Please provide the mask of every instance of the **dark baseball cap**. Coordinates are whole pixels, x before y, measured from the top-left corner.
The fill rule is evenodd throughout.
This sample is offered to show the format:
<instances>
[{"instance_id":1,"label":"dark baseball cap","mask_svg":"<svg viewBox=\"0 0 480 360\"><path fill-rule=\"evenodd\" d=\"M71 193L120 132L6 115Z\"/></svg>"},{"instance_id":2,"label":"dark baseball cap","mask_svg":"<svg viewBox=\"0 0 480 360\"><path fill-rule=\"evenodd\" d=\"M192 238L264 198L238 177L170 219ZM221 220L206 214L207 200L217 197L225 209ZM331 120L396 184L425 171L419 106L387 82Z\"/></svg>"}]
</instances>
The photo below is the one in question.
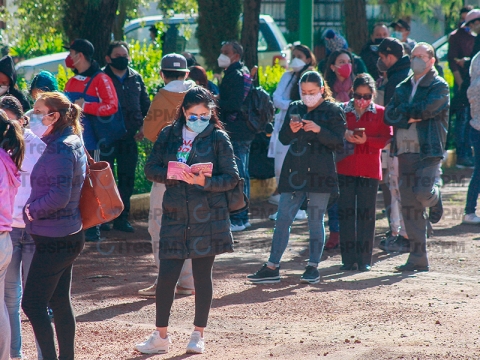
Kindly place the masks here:
<instances>
[{"instance_id":1,"label":"dark baseball cap","mask_svg":"<svg viewBox=\"0 0 480 360\"><path fill-rule=\"evenodd\" d=\"M371 50L376 53L391 54L398 58L399 58L403 57L404 51L404 49L402 43L397 39L390 37L388 37L383 39L381 43L378 45L371 45Z\"/></svg>"},{"instance_id":2,"label":"dark baseball cap","mask_svg":"<svg viewBox=\"0 0 480 360\"><path fill-rule=\"evenodd\" d=\"M395 22L392 22L389 26L393 28L396 28L394 27L399 26L407 30L408 31L410 31L410 25L405 21L401 19L399 19Z\"/></svg>"},{"instance_id":3,"label":"dark baseball cap","mask_svg":"<svg viewBox=\"0 0 480 360\"><path fill-rule=\"evenodd\" d=\"M168 71L189 72L189 71L186 58L182 55L174 53L170 54L168 54L163 57L161 61L161 70Z\"/></svg>"},{"instance_id":4,"label":"dark baseball cap","mask_svg":"<svg viewBox=\"0 0 480 360\"><path fill-rule=\"evenodd\" d=\"M94 47L91 42L85 39L76 39L69 45L71 46L64 46L65 49L70 50L70 49L79 52L83 53L86 57L90 58L93 56L94 52Z\"/></svg>"}]
</instances>

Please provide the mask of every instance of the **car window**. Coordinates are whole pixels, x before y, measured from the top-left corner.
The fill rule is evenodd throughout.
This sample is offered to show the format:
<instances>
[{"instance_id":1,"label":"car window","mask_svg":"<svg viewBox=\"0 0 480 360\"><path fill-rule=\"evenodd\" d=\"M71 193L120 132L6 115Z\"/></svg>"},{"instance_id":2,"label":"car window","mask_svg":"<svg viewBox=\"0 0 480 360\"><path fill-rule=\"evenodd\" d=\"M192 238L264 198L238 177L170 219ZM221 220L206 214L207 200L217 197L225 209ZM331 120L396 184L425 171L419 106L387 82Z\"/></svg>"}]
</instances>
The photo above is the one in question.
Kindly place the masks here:
<instances>
[{"instance_id":1,"label":"car window","mask_svg":"<svg viewBox=\"0 0 480 360\"><path fill-rule=\"evenodd\" d=\"M198 54L200 51L198 43L198 40L196 36L197 25L196 23L194 24L190 24L188 25L189 31L189 37L187 42L186 45L185 51L195 54Z\"/></svg>"},{"instance_id":2,"label":"car window","mask_svg":"<svg viewBox=\"0 0 480 360\"><path fill-rule=\"evenodd\" d=\"M138 41L136 40L141 41L150 40L150 35L149 26L144 26L146 27L140 27L129 32L125 34L126 40L129 44L132 40Z\"/></svg>"},{"instance_id":3,"label":"car window","mask_svg":"<svg viewBox=\"0 0 480 360\"><path fill-rule=\"evenodd\" d=\"M274 34L266 22L260 22L259 33L259 46L258 50L261 52L268 51L279 51L283 50L280 47Z\"/></svg>"},{"instance_id":4,"label":"car window","mask_svg":"<svg viewBox=\"0 0 480 360\"><path fill-rule=\"evenodd\" d=\"M449 47L449 43L447 42L446 41L443 45L436 49L436 54L439 61L447 61L447 56Z\"/></svg>"}]
</instances>

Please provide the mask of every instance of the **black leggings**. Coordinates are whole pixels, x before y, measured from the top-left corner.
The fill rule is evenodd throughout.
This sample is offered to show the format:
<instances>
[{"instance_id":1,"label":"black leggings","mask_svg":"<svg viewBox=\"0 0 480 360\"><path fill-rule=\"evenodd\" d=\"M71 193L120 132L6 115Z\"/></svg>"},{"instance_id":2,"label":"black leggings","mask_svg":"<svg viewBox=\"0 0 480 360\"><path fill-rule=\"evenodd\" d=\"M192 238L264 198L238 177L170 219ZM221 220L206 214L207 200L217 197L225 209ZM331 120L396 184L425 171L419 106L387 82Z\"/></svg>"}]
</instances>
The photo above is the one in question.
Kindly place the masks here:
<instances>
[{"instance_id":1,"label":"black leggings","mask_svg":"<svg viewBox=\"0 0 480 360\"><path fill-rule=\"evenodd\" d=\"M68 236L56 238L32 235L36 246L26 283L22 303L22 308L32 324L35 336L41 349L44 360L56 360L57 358L51 321L47 313L47 305L51 306L55 317L54 321L59 349L59 360L74 360L74 342L76 325L70 295L73 263L83 248L84 244L84 230Z\"/></svg>"},{"instance_id":2,"label":"black leggings","mask_svg":"<svg viewBox=\"0 0 480 360\"><path fill-rule=\"evenodd\" d=\"M156 327L167 327L168 325L171 308L175 294L175 287L178 281L185 259L161 259L156 294ZM195 314L194 325L198 327L206 327L207 323L213 295L212 272L212 267L216 256L210 256L208 257L198 258L192 259L192 269L194 281L195 293Z\"/></svg>"}]
</instances>

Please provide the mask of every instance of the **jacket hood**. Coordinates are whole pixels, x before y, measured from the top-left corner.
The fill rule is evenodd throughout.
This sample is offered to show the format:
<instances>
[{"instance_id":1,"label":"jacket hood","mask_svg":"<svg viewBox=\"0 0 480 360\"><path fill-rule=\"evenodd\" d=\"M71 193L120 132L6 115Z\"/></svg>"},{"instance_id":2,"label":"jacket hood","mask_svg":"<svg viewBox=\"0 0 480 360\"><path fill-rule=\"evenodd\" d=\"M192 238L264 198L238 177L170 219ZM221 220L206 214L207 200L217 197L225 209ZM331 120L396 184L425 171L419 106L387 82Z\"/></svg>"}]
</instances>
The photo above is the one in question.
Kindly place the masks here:
<instances>
[{"instance_id":1,"label":"jacket hood","mask_svg":"<svg viewBox=\"0 0 480 360\"><path fill-rule=\"evenodd\" d=\"M16 71L15 71L13 58L10 56L4 56L4 57L0 59L0 72L3 73L8 76L11 81L10 87L11 87L15 86L16 82Z\"/></svg>"},{"instance_id":2,"label":"jacket hood","mask_svg":"<svg viewBox=\"0 0 480 360\"><path fill-rule=\"evenodd\" d=\"M189 80L174 80L170 82L163 88L163 89L170 92L181 93L185 92L196 86L196 82Z\"/></svg>"},{"instance_id":3,"label":"jacket hood","mask_svg":"<svg viewBox=\"0 0 480 360\"><path fill-rule=\"evenodd\" d=\"M0 148L0 161L4 164L7 174L7 176L9 180L9 185L12 185L17 188L21 185L20 178L20 174L15 164L8 154L4 149Z\"/></svg>"}]
</instances>

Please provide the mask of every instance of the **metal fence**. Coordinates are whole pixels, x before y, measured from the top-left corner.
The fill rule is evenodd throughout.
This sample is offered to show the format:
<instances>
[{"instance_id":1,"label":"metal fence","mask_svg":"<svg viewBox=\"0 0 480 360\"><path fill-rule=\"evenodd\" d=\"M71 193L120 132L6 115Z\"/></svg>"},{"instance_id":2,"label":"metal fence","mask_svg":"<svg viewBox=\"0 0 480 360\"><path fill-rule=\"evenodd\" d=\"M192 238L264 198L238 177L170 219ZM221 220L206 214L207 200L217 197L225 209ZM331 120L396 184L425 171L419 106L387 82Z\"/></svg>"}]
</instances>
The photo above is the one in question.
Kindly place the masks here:
<instances>
[{"instance_id":1,"label":"metal fence","mask_svg":"<svg viewBox=\"0 0 480 360\"><path fill-rule=\"evenodd\" d=\"M314 26L315 30L319 29L330 28L341 30L343 25L343 0L314 0ZM262 0L261 9L261 13L270 15L276 22L279 27L284 31L286 31L285 24L285 0Z\"/></svg>"}]
</instances>

